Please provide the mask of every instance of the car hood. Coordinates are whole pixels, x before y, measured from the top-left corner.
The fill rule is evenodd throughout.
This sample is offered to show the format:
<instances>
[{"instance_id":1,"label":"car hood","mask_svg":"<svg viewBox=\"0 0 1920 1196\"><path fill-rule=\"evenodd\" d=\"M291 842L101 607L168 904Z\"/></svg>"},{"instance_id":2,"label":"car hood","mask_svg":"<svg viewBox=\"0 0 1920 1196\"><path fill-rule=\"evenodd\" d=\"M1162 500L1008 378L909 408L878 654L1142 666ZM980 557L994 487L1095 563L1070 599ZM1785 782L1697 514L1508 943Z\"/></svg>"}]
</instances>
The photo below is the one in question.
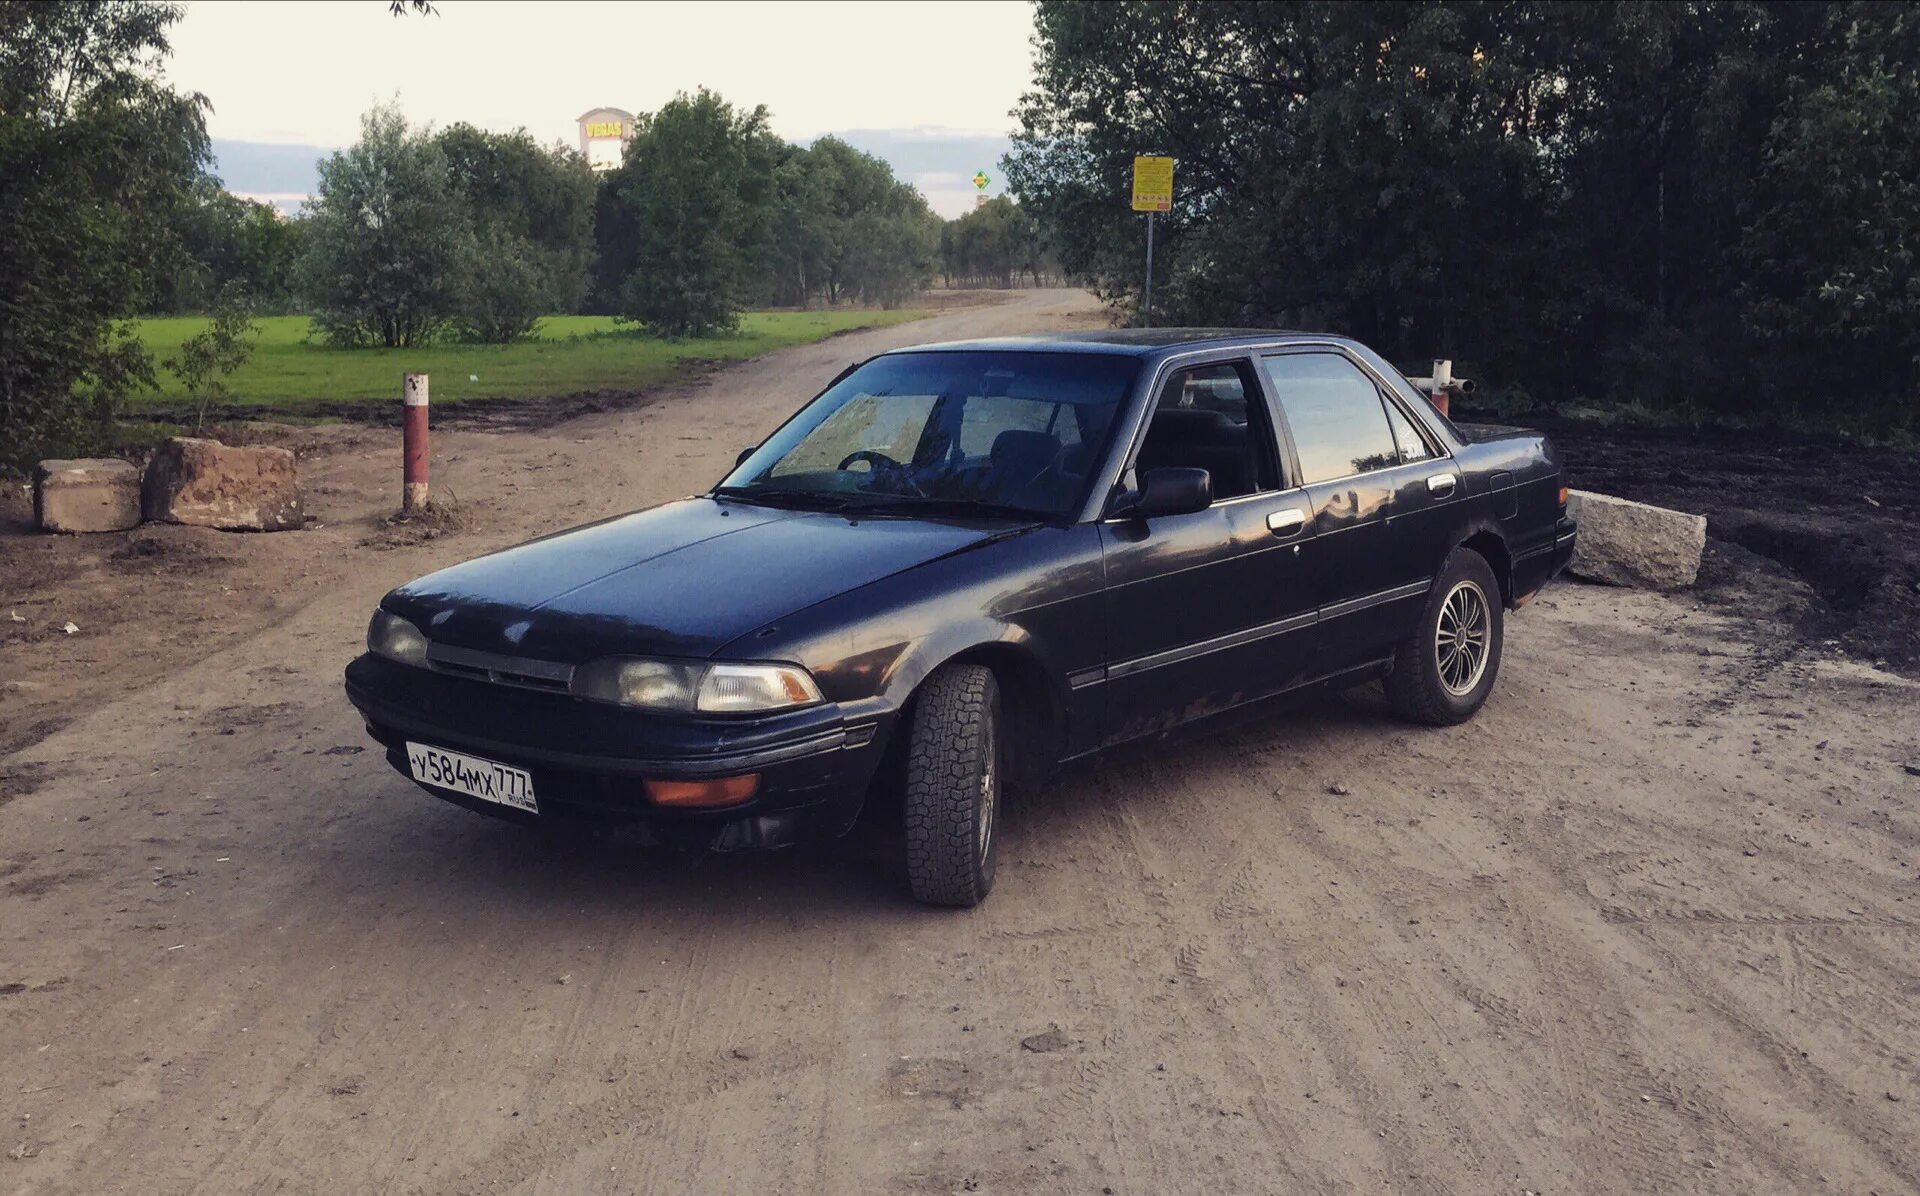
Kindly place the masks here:
<instances>
[{"instance_id":1,"label":"car hood","mask_svg":"<svg viewBox=\"0 0 1920 1196\"><path fill-rule=\"evenodd\" d=\"M558 533L430 574L391 592L382 606L415 622L433 641L470 649L573 663L615 653L702 657L791 613L887 576L1007 534L1007 526L886 518L858 518L695 498Z\"/></svg>"}]
</instances>

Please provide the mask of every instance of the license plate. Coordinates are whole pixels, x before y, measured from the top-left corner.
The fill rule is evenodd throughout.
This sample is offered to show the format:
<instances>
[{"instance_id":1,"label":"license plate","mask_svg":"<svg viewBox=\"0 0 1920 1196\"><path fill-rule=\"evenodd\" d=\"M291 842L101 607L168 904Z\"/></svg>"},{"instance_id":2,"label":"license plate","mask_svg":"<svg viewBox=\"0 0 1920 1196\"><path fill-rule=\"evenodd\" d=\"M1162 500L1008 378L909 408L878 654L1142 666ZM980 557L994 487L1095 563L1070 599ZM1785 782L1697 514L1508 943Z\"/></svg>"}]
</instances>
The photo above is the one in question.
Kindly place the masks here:
<instances>
[{"instance_id":1,"label":"license plate","mask_svg":"<svg viewBox=\"0 0 1920 1196\"><path fill-rule=\"evenodd\" d=\"M417 781L531 813L538 811L530 775L523 770L496 762L414 742L407 742L406 750L411 776Z\"/></svg>"}]
</instances>

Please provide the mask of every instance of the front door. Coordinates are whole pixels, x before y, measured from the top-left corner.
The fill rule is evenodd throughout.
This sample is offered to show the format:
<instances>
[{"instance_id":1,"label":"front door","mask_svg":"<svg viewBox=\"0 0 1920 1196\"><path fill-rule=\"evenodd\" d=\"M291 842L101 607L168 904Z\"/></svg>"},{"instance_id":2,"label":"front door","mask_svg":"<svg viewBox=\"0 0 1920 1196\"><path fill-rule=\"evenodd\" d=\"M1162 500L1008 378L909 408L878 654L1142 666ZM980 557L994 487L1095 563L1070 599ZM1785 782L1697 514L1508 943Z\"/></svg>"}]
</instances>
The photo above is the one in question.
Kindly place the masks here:
<instances>
[{"instance_id":1,"label":"front door","mask_svg":"<svg viewBox=\"0 0 1920 1196\"><path fill-rule=\"evenodd\" d=\"M1268 355L1262 359L1263 372L1285 421L1285 431L1311 504L1316 533L1314 552L1319 614L1317 672L1331 673L1387 656L1404 633L1424 594L1400 569L1389 523L1400 457L1378 389L1366 372L1336 350L1315 348Z\"/></svg>"},{"instance_id":2,"label":"front door","mask_svg":"<svg viewBox=\"0 0 1920 1196\"><path fill-rule=\"evenodd\" d=\"M1169 370L1133 464L1134 475L1158 467L1207 468L1214 484L1214 503L1204 511L1150 520L1110 519L1101 524L1111 642L1106 674L1108 743L1139 737L1277 691L1301 679L1309 662L1315 595L1305 567L1315 528L1305 493L1283 487L1272 425L1249 362L1240 360Z\"/></svg>"}]
</instances>

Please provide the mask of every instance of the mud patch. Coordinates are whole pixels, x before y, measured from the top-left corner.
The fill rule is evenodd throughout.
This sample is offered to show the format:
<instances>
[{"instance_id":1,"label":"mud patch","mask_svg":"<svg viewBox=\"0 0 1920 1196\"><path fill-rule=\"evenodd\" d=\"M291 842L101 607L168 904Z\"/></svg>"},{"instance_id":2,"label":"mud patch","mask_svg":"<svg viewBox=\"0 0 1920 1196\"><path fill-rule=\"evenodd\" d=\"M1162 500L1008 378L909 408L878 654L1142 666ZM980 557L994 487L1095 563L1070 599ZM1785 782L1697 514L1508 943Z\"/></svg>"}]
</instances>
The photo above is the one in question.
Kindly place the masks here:
<instances>
[{"instance_id":1,"label":"mud patch","mask_svg":"<svg viewBox=\"0 0 1920 1196\"><path fill-rule=\"evenodd\" d=\"M212 712L209 719L217 734L232 735L243 729L260 725L289 712L293 708L288 702L254 705L238 705L223 707Z\"/></svg>"},{"instance_id":2,"label":"mud patch","mask_svg":"<svg viewBox=\"0 0 1920 1196\"><path fill-rule=\"evenodd\" d=\"M433 405L433 426L437 429L459 428L492 431L538 431L581 416L638 409L679 388L707 383L717 372L742 363L697 357L676 362L676 376L657 384L632 390L605 390L536 398L498 398L438 402ZM320 401L286 409L268 405L235 405L216 410L223 427L240 425L251 418L294 415L334 420L362 426L400 427L404 410L398 402L356 401ZM142 411L152 419L180 419L183 413L175 409L151 408Z\"/></svg>"},{"instance_id":3,"label":"mud patch","mask_svg":"<svg viewBox=\"0 0 1920 1196\"><path fill-rule=\"evenodd\" d=\"M228 534L213 529L180 527L162 524L147 524L129 535L125 542L108 555L110 561L129 570L155 573L198 572L214 566L232 564L238 559L222 541Z\"/></svg>"},{"instance_id":4,"label":"mud patch","mask_svg":"<svg viewBox=\"0 0 1920 1196\"><path fill-rule=\"evenodd\" d=\"M14 800L31 794L46 784L54 775L45 765L30 763L0 766L0 807L4 807Z\"/></svg>"},{"instance_id":5,"label":"mud patch","mask_svg":"<svg viewBox=\"0 0 1920 1196\"><path fill-rule=\"evenodd\" d=\"M75 869L42 874L38 876L9 881L6 887L7 896L36 897L42 896L68 884L93 878L97 873L91 871Z\"/></svg>"},{"instance_id":6,"label":"mud patch","mask_svg":"<svg viewBox=\"0 0 1920 1196\"><path fill-rule=\"evenodd\" d=\"M1736 513L1723 517L1713 528L1716 538L1736 544L1773 561L1808 584L1834 613L1850 614L1860 611L1889 574L1889 562L1863 535L1828 521L1791 523L1776 516L1754 513Z\"/></svg>"}]
</instances>

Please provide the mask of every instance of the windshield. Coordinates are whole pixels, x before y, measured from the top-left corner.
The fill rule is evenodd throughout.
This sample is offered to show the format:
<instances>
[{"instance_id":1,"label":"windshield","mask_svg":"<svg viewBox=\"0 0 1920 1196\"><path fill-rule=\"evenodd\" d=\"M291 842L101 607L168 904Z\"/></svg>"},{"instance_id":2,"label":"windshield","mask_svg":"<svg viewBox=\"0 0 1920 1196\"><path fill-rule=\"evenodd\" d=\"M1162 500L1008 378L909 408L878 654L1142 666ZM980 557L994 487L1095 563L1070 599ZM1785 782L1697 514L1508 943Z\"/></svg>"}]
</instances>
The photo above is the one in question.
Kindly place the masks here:
<instances>
[{"instance_id":1,"label":"windshield","mask_svg":"<svg viewBox=\"0 0 1920 1196\"><path fill-rule=\"evenodd\" d=\"M1116 355L1018 352L925 352L885 355L862 366L822 394L734 470L715 493L746 499L828 507L963 508L1059 518L1077 509L1105 452L1112 426L1138 369L1134 358Z\"/></svg>"}]
</instances>

